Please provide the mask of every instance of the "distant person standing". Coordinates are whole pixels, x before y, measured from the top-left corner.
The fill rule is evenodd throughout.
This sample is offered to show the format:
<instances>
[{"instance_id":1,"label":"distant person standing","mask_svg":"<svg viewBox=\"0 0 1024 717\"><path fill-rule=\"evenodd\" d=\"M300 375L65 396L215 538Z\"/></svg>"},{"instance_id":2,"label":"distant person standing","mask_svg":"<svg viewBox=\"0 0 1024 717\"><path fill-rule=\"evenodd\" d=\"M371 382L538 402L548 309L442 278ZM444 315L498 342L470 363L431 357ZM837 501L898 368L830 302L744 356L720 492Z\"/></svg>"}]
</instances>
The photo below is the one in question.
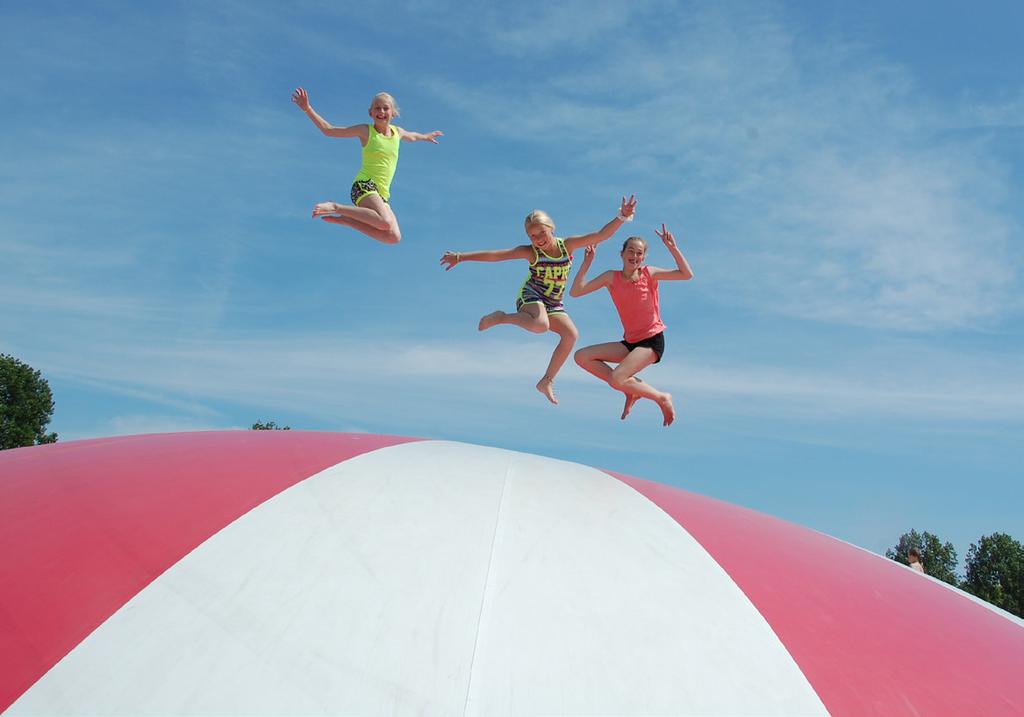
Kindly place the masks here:
<instances>
[{"instance_id":1,"label":"distant person standing","mask_svg":"<svg viewBox=\"0 0 1024 717\"><path fill-rule=\"evenodd\" d=\"M911 548L908 552L908 559L910 568L922 574L926 574L920 559L920 554L917 548Z\"/></svg>"}]
</instances>

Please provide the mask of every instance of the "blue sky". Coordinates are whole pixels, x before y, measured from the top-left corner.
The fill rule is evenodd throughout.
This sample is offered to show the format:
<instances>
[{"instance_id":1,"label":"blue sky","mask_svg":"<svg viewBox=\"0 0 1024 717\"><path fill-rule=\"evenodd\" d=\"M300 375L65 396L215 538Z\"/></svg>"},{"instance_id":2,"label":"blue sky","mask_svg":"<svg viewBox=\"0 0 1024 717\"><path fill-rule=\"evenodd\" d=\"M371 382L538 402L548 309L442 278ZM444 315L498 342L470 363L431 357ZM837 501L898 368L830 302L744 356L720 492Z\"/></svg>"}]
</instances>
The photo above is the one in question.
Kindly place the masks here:
<instances>
[{"instance_id":1,"label":"blue sky","mask_svg":"<svg viewBox=\"0 0 1024 717\"><path fill-rule=\"evenodd\" d=\"M1021 269L1024 214L1024 9L1017 3L864 2L524 3L503 7L440 1L350 6L344 3L4 3L0 8L0 347L43 371L56 396L53 427L63 440L145 432L247 427L260 418L305 429L388 433L459 440L553 456L666 482L792 520L881 553L910 528L938 533L964 555L971 540L998 530L1023 538L1024 312ZM663 222L673 229L697 276L661 289L668 353L645 377L675 395L681 418L665 430L652 403L619 422L620 397L570 363L556 382L561 405L552 407L533 389L555 342L508 326L478 334L477 318L496 308L510 309L526 264L463 264L447 274L437 264L443 251L508 247L526 241L521 219L535 207L547 210L563 235L596 230L614 215L621 194L640 198L634 231L652 239L651 264L671 263L652 231ZM356 139L325 139L288 99L301 84L322 116L337 125L363 123L372 94L385 89L398 98L403 128L446 133L440 145L405 144L392 192L404 239L392 248L308 217L314 202L345 199L360 158ZM606 294L568 301L585 344L619 339L620 327ZM617 266L611 243L598 252L594 271Z\"/></svg>"}]
</instances>

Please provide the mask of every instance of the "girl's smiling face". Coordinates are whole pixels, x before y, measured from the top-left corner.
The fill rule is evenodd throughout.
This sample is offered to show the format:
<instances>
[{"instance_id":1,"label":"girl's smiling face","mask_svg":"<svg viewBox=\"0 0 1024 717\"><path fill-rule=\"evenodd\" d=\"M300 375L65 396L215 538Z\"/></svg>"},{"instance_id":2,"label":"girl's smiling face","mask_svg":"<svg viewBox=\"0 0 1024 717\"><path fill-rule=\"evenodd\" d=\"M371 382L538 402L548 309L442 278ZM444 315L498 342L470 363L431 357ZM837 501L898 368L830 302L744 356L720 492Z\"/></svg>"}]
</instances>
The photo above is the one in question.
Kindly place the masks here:
<instances>
[{"instance_id":1,"label":"girl's smiling face","mask_svg":"<svg viewBox=\"0 0 1024 717\"><path fill-rule=\"evenodd\" d=\"M384 98L378 97L374 99L369 111L369 114L376 124L388 124L397 114L392 103Z\"/></svg>"},{"instance_id":2,"label":"girl's smiling face","mask_svg":"<svg viewBox=\"0 0 1024 717\"><path fill-rule=\"evenodd\" d=\"M623 261L623 272L630 273L639 270L643 263L647 249L646 244L642 239L636 238L631 238L626 241L620 254Z\"/></svg>"},{"instance_id":3,"label":"girl's smiling face","mask_svg":"<svg viewBox=\"0 0 1024 717\"><path fill-rule=\"evenodd\" d=\"M525 229L534 247L543 248L550 246L553 242L553 234L551 228L544 224L535 223L530 225Z\"/></svg>"}]
</instances>

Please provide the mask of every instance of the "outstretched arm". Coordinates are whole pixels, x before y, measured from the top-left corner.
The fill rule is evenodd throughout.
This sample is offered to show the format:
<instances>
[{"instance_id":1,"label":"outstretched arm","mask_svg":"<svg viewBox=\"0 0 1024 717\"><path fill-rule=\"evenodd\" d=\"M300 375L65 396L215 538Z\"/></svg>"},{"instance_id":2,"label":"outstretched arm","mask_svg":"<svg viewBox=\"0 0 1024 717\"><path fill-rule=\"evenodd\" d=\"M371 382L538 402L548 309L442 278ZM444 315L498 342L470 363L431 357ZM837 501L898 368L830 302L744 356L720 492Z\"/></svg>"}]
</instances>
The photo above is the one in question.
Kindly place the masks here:
<instances>
[{"instance_id":1,"label":"outstretched arm","mask_svg":"<svg viewBox=\"0 0 1024 717\"><path fill-rule=\"evenodd\" d=\"M402 140L411 142L426 141L436 144L438 144L437 138L443 136L443 132L437 130L427 133L422 133L410 131L402 128L398 128L400 132Z\"/></svg>"},{"instance_id":2,"label":"outstretched arm","mask_svg":"<svg viewBox=\"0 0 1024 717\"><path fill-rule=\"evenodd\" d=\"M655 267L648 267L651 277L660 281L665 280L690 280L693 276L693 272L687 261L680 251L672 234L663 223L661 232L655 230L675 260L677 268L672 270Z\"/></svg>"},{"instance_id":3,"label":"outstretched arm","mask_svg":"<svg viewBox=\"0 0 1024 717\"><path fill-rule=\"evenodd\" d=\"M463 261L495 262L516 259L533 260L532 245L522 245L510 249L498 250L490 250L467 252L458 252L446 251L440 260L440 264L445 266L446 272Z\"/></svg>"},{"instance_id":4,"label":"outstretched arm","mask_svg":"<svg viewBox=\"0 0 1024 717\"><path fill-rule=\"evenodd\" d=\"M582 246L595 245L608 239L627 221L631 221L635 211L637 201L631 194L628 200L623 196L618 215L598 231L584 235L569 237L564 241L570 253Z\"/></svg>"},{"instance_id":5,"label":"outstretched arm","mask_svg":"<svg viewBox=\"0 0 1024 717\"><path fill-rule=\"evenodd\" d=\"M604 272L594 279L586 282L585 276L591 265L597 249L592 245L585 247L585 256L580 268L575 277L569 292L571 297L578 297L586 295L600 288L608 286L613 277L613 271L608 271Z\"/></svg>"},{"instance_id":6,"label":"outstretched arm","mask_svg":"<svg viewBox=\"0 0 1024 717\"><path fill-rule=\"evenodd\" d=\"M311 106L309 102L308 93L301 86L293 92L292 100L310 119L324 135L332 137L358 137L365 145L369 135L367 124L354 125L349 127L335 127L322 118Z\"/></svg>"}]
</instances>

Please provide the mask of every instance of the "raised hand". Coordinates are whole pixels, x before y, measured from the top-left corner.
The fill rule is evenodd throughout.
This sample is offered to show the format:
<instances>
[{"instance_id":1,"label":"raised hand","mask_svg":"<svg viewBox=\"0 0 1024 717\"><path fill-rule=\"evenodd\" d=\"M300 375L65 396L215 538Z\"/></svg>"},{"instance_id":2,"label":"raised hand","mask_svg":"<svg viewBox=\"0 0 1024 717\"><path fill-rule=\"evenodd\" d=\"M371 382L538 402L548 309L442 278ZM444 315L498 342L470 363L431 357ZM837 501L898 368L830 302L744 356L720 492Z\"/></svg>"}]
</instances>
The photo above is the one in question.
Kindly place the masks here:
<instances>
[{"instance_id":1,"label":"raised hand","mask_svg":"<svg viewBox=\"0 0 1024 717\"><path fill-rule=\"evenodd\" d=\"M660 233L656 228L655 232L662 240L664 244L667 248L671 249L676 247L676 242L671 232L666 227L663 222Z\"/></svg>"},{"instance_id":2,"label":"raised hand","mask_svg":"<svg viewBox=\"0 0 1024 717\"><path fill-rule=\"evenodd\" d=\"M634 215L637 203L637 201L634 195L630 195L628 201L624 196L622 199L621 206L619 212L620 216L628 219Z\"/></svg>"},{"instance_id":3,"label":"raised hand","mask_svg":"<svg viewBox=\"0 0 1024 717\"><path fill-rule=\"evenodd\" d=\"M309 109L309 99L306 90L300 87L295 90L292 96L292 100L301 110L306 111Z\"/></svg>"},{"instance_id":4,"label":"raised hand","mask_svg":"<svg viewBox=\"0 0 1024 717\"><path fill-rule=\"evenodd\" d=\"M437 137L443 136L443 131L436 130L425 134L425 140L438 145Z\"/></svg>"}]
</instances>

